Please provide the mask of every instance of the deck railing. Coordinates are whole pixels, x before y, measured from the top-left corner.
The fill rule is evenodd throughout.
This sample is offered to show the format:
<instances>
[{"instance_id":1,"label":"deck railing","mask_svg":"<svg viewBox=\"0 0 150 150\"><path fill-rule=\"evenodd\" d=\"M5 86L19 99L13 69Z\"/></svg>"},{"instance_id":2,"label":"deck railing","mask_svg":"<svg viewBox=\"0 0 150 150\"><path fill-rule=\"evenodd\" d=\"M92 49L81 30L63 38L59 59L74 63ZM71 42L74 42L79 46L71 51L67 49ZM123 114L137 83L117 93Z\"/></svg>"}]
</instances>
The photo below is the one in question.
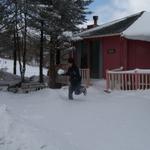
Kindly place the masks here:
<instances>
[{"instance_id":1,"label":"deck railing","mask_svg":"<svg viewBox=\"0 0 150 150\"><path fill-rule=\"evenodd\" d=\"M141 90L150 89L150 70L142 69L134 69L136 70L126 71L121 71L111 70L107 70L106 75L106 91L115 90L139 90L137 89Z\"/></svg>"},{"instance_id":2,"label":"deck railing","mask_svg":"<svg viewBox=\"0 0 150 150\"><path fill-rule=\"evenodd\" d=\"M84 84L87 88L90 84L90 69L80 69L80 73L82 78L82 84Z\"/></svg>"}]
</instances>

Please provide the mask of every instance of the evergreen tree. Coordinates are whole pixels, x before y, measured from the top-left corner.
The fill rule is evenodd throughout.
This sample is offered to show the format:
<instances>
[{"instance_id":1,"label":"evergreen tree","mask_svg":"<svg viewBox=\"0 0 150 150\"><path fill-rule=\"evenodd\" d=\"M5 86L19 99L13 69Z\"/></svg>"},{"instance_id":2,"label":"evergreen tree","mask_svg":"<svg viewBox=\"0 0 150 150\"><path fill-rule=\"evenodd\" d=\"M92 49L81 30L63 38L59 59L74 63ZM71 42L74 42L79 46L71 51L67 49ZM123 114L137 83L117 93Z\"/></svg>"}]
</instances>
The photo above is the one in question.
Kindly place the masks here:
<instances>
[{"instance_id":1,"label":"evergreen tree","mask_svg":"<svg viewBox=\"0 0 150 150\"><path fill-rule=\"evenodd\" d=\"M0 8L1 12L0 17L1 21L0 32L2 31L2 28L6 30L8 29L12 31L12 34L14 38L14 45L16 51L14 51L14 59L17 51L19 61L20 65L20 70L22 81L24 81L25 70L26 60L27 49L29 41L35 38L30 32L31 30L39 34L39 38L41 42L41 55L43 55L43 37L49 37L49 44L50 54L49 52L50 57L51 79L51 87L55 87L55 74L56 54L58 57L59 50L58 48L62 42L60 38L65 31L71 31L73 32L78 30L78 25L83 23L86 19L86 14L91 13L87 11L87 6L94 0L36 0L1 0L0 4ZM42 76L42 70L40 67L40 76ZM44 65L40 64L41 68ZM14 63L15 66L15 60ZM42 57L44 56L39 56ZM15 68L14 71L15 73ZM41 34L40 33L41 30ZM41 39L40 36L41 35Z\"/></svg>"}]
</instances>

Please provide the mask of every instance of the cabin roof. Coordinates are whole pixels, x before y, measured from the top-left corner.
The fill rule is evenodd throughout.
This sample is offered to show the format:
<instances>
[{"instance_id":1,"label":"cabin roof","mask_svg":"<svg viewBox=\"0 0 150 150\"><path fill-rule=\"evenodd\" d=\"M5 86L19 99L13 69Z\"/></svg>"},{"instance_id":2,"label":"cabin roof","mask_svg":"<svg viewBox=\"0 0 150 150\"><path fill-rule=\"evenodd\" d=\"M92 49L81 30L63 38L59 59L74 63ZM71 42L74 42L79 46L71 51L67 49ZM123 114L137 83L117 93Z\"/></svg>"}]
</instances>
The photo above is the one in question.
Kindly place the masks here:
<instances>
[{"instance_id":1,"label":"cabin roof","mask_svg":"<svg viewBox=\"0 0 150 150\"><path fill-rule=\"evenodd\" d=\"M89 38L101 36L112 35L116 34L120 34L131 26L144 12L143 10L142 12L134 14L134 15L127 16L127 17L116 20L102 25L96 27L82 32L76 35L79 37L84 38Z\"/></svg>"}]
</instances>

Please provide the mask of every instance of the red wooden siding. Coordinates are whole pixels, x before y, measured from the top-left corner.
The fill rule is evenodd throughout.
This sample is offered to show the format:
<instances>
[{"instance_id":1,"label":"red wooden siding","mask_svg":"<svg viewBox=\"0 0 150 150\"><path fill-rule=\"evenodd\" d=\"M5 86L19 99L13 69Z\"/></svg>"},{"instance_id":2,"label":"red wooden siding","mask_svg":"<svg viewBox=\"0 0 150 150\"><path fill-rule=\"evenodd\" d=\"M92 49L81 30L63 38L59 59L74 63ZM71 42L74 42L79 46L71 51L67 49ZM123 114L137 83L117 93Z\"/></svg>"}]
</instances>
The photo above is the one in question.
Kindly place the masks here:
<instances>
[{"instance_id":1,"label":"red wooden siding","mask_svg":"<svg viewBox=\"0 0 150 150\"><path fill-rule=\"evenodd\" d=\"M90 46L90 42L93 41L99 41L100 43L100 48L102 51L102 53L98 55L102 55L102 57L98 56L100 57L99 61L102 61L102 68L99 68L100 70L103 69L102 73L104 78L105 78L106 72L107 69L111 70L112 69L118 68L122 66L123 66L124 70L135 69L135 68L144 69L150 69L150 42L140 41L133 40L129 40L119 36L111 36L107 37L103 37L95 39L87 39L85 40L86 46L85 50L87 53L85 60L86 58L87 60L87 68L90 68L91 61L90 58L90 53L91 51Z\"/></svg>"},{"instance_id":2,"label":"red wooden siding","mask_svg":"<svg viewBox=\"0 0 150 150\"><path fill-rule=\"evenodd\" d=\"M104 72L104 78L105 76L106 70L108 69L112 69L117 68L121 66L121 52L120 37L118 36L113 36L111 37L106 37L102 38L102 45L104 60L103 58ZM114 52L111 53L110 51L112 50L112 52L114 48Z\"/></svg>"},{"instance_id":3,"label":"red wooden siding","mask_svg":"<svg viewBox=\"0 0 150 150\"><path fill-rule=\"evenodd\" d=\"M150 69L150 42L140 41L138 41L128 40L128 69L133 69L137 68L146 69Z\"/></svg>"}]
</instances>

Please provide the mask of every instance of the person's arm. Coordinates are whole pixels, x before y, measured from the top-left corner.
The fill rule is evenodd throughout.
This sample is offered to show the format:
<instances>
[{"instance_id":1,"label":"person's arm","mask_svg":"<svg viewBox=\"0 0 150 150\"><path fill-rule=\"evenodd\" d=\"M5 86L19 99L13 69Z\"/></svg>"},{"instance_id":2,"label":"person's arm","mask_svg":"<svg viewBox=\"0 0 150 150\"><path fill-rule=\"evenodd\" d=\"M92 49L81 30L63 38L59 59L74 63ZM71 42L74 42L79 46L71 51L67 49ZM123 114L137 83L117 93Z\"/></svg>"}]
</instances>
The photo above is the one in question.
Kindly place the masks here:
<instances>
[{"instance_id":1,"label":"person's arm","mask_svg":"<svg viewBox=\"0 0 150 150\"><path fill-rule=\"evenodd\" d=\"M68 69L67 72L66 72L63 74L61 75L66 76L70 76L70 69Z\"/></svg>"}]
</instances>

